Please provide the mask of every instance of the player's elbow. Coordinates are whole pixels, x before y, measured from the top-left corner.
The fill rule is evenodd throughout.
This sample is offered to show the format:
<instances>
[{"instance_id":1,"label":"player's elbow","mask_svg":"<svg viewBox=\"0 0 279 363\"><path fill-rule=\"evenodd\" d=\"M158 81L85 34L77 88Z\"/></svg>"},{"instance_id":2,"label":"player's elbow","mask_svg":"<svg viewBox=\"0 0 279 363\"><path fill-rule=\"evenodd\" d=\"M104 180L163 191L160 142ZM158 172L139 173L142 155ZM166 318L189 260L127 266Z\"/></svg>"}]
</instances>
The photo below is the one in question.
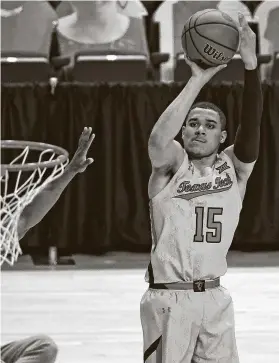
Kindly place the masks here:
<instances>
[{"instance_id":1,"label":"player's elbow","mask_svg":"<svg viewBox=\"0 0 279 363\"><path fill-rule=\"evenodd\" d=\"M149 138L148 142L148 146L150 147L154 147L159 145L160 139L157 133L153 132L152 132Z\"/></svg>"}]
</instances>

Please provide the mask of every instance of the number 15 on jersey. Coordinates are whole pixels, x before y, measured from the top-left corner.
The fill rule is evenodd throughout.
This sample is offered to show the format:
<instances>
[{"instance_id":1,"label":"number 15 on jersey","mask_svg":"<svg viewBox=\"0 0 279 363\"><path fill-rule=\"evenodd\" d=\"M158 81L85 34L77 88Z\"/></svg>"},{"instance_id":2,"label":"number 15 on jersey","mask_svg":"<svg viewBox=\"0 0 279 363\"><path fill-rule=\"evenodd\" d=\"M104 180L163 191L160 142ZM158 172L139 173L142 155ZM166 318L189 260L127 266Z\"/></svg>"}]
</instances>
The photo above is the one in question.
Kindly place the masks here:
<instances>
[{"instance_id":1,"label":"number 15 on jersey","mask_svg":"<svg viewBox=\"0 0 279 363\"><path fill-rule=\"evenodd\" d=\"M222 223L218 220L218 216L221 216L223 213L223 208L210 207L206 207L196 206L195 209L195 219L196 225L194 238L193 242L220 243L222 238ZM206 218L206 224L204 222ZM205 224L206 228L203 228Z\"/></svg>"}]
</instances>

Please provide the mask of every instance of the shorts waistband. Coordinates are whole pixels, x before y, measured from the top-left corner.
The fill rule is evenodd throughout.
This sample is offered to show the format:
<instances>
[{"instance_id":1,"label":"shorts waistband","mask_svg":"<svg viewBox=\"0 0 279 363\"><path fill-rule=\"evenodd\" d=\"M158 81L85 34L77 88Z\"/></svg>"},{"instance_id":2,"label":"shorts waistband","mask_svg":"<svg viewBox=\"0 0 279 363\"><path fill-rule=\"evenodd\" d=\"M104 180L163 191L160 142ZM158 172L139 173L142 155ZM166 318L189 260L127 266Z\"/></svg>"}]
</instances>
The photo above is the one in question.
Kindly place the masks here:
<instances>
[{"instance_id":1,"label":"shorts waistband","mask_svg":"<svg viewBox=\"0 0 279 363\"><path fill-rule=\"evenodd\" d=\"M186 282L166 283L159 283L149 284L149 288L155 289L176 290L194 290L194 292L203 292L208 289L216 288L216 287L220 286L220 277L217 278L212 280L198 280Z\"/></svg>"}]
</instances>

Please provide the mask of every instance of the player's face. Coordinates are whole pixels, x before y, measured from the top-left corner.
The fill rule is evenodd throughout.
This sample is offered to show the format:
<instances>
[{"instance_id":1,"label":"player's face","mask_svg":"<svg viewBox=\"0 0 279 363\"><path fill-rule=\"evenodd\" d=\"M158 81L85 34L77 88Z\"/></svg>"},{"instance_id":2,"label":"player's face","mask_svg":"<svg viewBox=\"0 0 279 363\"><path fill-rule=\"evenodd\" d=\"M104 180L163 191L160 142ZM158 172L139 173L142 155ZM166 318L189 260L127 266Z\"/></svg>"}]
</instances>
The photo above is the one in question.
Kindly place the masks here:
<instances>
[{"instance_id":1,"label":"player's face","mask_svg":"<svg viewBox=\"0 0 279 363\"><path fill-rule=\"evenodd\" d=\"M184 144L184 147L187 153L194 158L200 158L209 156L218 151L220 144L224 142L226 138L226 131L222 131L220 119L219 115L216 111L208 109L198 108L194 108L189 114L187 118L186 123L182 130L182 136Z\"/></svg>"}]
</instances>

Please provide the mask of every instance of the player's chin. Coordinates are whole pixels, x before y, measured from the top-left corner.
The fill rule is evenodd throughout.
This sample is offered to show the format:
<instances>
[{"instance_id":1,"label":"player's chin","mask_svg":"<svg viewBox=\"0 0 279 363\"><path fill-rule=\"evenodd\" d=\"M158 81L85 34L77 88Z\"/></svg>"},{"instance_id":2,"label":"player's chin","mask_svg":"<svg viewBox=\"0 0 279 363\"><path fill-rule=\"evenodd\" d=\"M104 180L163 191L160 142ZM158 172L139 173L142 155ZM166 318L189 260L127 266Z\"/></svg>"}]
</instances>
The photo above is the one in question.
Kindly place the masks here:
<instances>
[{"instance_id":1,"label":"player's chin","mask_svg":"<svg viewBox=\"0 0 279 363\"><path fill-rule=\"evenodd\" d=\"M205 152L205 148L206 150L205 144L201 143L190 143L187 145L185 145L185 149L187 153L202 154Z\"/></svg>"},{"instance_id":2,"label":"player's chin","mask_svg":"<svg viewBox=\"0 0 279 363\"><path fill-rule=\"evenodd\" d=\"M201 158L207 156L208 156L208 150L202 145L190 145L192 146L185 147L185 149L188 155L195 158Z\"/></svg>"}]
</instances>

